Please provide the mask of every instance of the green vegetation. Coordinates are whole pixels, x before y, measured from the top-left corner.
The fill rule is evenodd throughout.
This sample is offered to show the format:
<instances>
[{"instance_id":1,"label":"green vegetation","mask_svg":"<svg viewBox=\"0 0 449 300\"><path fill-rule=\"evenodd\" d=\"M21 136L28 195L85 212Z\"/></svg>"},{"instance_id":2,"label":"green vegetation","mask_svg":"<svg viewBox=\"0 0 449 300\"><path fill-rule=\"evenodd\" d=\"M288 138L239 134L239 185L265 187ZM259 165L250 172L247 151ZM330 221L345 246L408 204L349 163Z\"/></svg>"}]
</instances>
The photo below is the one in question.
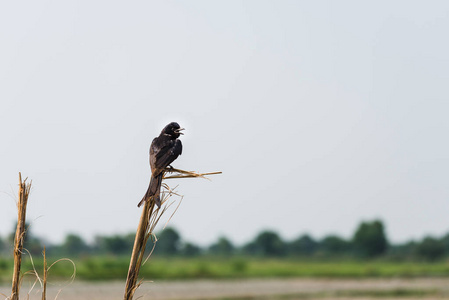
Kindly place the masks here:
<instances>
[{"instance_id":1,"label":"green vegetation","mask_svg":"<svg viewBox=\"0 0 449 300\"><path fill-rule=\"evenodd\" d=\"M275 231L262 231L251 241L238 247L225 237L221 237L208 247L201 247L182 239L181 235L173 228L168 228L158 234L158 241L151 259L142 267L140 275L148 279L238 278L268 277L388 277L449 276L449 264L445 260L449 255L449 234L440 238L426 237L419 241L412 241L397 245L391 245L386 237L382 222L376 220L371 222L362 222L356 229L351 239L345 239L335 235L329 235L318 241L309 235L303 235L291 241L284 241ZM85 242L82 237L75 234L68 234L60 245L46 245L49 264L63 257L74 260L77 270L77 278L88 280L125 279L129 264L129 259L135 234L104 236L97 236L92 243ZM11 236L0 240L0 281L9 280L12 270ZM25 246L32 256L38 271L42 269L42 240L35 236L28 230L25 241ZM71 263L66 261L54 265L49 273L49 277L69 278L73 271ZM23 270L32 270L29 256L25 254ZM148 252L153 246L148 245Z\"/></svg>"},{"instance_id":2,"label":"green vegetation","mask_svg":"<svg viewBox=\"0 0 449 300\"><path fill-rule=\"evenodd\" d=\"M382 222L376 220L372 222L362 222L356 231L353 238L354 248L360 255L367 257L376 257L386 253L388 245Z\"/></svg>"},{"instance_id":3,"label":"green vegetation","mask_svg":"<svg viewBox=\"0 0 449 300\"><path fill-rule=\"evenodd\" d=\"M383 223L377 219L371 222L362 222L356 229L352 238L347 239L334 235L328 235L321 239L315 239L306 233L288 242L273 230L265 230L256 235L254 239L240 246L236 246L228 239L222 236L208 247L202 247L183 239L176 229L168 228L157 234L158 241L154 251L154 256L171 257L202 257L215 256L219 258L241 256L261 258L272 258L328 260L380 259L394 261L420 261L434 262L444 260L449 254L449 233L441 238L428 236L419 241L411 241L401 244L392 244L388 242ZM103 236L97 236L92 243L88 243L80 236L72 233L67 235L62 244L46 245L48 257L67 257L73 259L80 257L99 256L123 256L130 255L134 240L134 234ZM28 229L25 239L25 247L33 256L40 255L44 244L41 239L35 236ZM7 257L11 256L12 234L6 238L0 238L0 257ZM150 244L148 248L152 248Z\"/></svg>"},{"instance_id":4,"label":"green vegetation","mask_svg":"<svg viewBox=\"0 0 449 300\"><path fill-rule=\"evenodd\" d=\"M449 276L449 263L423 262L419 263L415 262L359 261L317 261L290 259L270 259L238 257L228 259L213 257L189 258L175 258L153 257L141 268L141 276L147 279L187 279L210 278L222 279L231 278L295 277L328 278L361 278L398 277ZM75 260L77 271L77 279L92 280L125 279L129 263L129 257L102 257L88 257ZM69 278L72 273L72 263L63 261L53 266L49 273L49 277L58 279ZM12 270L12 259L0 259L0 272L2 281L9 281ZM31 270L32 266L29 259L24 258L23 270ZM43 260L34 258L35 266L38 271L42 269Z\"/></svg>"}]
</instances>

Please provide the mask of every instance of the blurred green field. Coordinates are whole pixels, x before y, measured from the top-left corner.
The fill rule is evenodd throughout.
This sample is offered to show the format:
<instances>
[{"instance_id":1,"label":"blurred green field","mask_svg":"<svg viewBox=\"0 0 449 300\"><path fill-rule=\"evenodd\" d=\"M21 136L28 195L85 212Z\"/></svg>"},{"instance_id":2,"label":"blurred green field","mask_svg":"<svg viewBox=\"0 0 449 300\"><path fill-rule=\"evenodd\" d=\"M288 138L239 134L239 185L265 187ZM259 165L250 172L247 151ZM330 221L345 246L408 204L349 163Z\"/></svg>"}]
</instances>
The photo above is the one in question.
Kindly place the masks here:
<instances>
[{"instance_id":1,"label":"blurred green field","mask_svg":"<svg viewBox=\"0 0 449 300\"><path fill-rule=\"evenodd\" d=\"M153 257L141 269L140 275L146 279L188 279L211 278L219 279L234 278L298 277L325 278L362 278L403 277L407 278L416 277L449 277L449 262L396 262L374 261L314 261L279 259L255 259L242 257L230 258L167 258ZM76 266L76 278L86 280L101 280L126 279L129 261L129 257L87 257L73 260ZM63 261L54 265L49 272L50 277L61 279L70 277L74 269L70 262ZM12 259L0 259L0 281L10 281L13 266ZM33 269L30 259L24 258L22 269L24 271ZM34 265L37 271L41 273L43 264L42 260L34 258ZM50 258L48 263L55 261Z\"/></svg>"}]
</instances>

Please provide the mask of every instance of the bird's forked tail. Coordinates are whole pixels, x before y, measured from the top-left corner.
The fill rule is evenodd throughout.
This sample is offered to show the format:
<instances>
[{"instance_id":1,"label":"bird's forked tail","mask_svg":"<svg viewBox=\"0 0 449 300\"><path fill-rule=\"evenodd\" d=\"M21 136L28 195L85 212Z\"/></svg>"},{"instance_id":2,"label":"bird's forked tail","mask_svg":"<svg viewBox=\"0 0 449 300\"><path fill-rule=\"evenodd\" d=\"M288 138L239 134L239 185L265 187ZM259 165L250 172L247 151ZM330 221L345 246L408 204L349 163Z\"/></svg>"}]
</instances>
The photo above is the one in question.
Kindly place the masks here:
<instances>
[{"instance_id":1,"label":"bird's forked tail","mask_svg":"<svg viewBox=\"0 0 449 300\"><path fill-rule=\"evenodd\" d=\"M153 198L156 204L160 209L161 206L160 193L163 174L162 173L160 174L156 177L151 177L150 183L145 195L139 203L138 206L139 208L145 201L149 201Z\"/></svg>"}]
</instances>

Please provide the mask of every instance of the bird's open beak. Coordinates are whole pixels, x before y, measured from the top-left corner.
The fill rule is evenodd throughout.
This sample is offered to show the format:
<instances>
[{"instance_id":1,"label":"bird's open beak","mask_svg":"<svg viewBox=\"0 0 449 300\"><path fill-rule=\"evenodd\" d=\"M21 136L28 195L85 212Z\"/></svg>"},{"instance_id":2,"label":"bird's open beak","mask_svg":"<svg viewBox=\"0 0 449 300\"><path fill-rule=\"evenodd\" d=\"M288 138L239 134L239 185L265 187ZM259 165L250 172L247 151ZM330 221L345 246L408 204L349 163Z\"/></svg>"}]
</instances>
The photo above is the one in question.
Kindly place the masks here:
<instances>
[{"instance_id":1,"label":"bird's open beak","mask_svg":"<svg viewBox=\"0 0 449 300\"><path fill-rule=\"evenodd\" d=\"M185 134L180 131L186 130L184 129L186 128L181 128L176 130L175 129L175 133L177 133L181 135Z\"/></svg>"}]
</instances>

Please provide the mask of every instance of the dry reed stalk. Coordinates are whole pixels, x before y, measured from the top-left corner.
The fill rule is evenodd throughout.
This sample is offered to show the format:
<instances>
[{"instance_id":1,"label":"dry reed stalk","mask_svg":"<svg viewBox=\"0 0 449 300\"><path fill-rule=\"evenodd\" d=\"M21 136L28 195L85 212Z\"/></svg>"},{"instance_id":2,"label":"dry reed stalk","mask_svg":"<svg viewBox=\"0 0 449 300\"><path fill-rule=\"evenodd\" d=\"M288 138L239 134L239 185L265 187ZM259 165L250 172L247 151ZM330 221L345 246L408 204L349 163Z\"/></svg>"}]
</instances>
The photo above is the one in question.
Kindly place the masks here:
<instances>
[{"instance_id":1,"label":"dry reed stalk","mask_svg":"<svg viewBox=\"0 0 449 300\"><path fill-rule=\"evenodd\" d=\"M42 295L42 300L46 300L46 295L47 277L47 273L48 271L47 266L46 253L46 249L44 246L43 253L43 259L44 257L43 264L43 278Z\"/></svg>"},{"instance_id":2,"label":"dry reed stalk","mask_svg":"<svg viewBox=\"0 0 449 300\"><path fill-rule=\"evenodd\" d=\"M166 206L161 210L159 208L155 208L155 202L150 200L145 202L142 212L137 230L134 244L129 267L125 290L124 300L132 300L135 292L142 283L142 279L138 284L137 279L139 274L143 259L147 242L150 236L153 236L154 229L161 217L170 205ZM170 167L165 170L166 173L177 173L166 177L164 173L164 179L177 178L203 178L207 179L206 175L222 174L221 172L201 173L177 169ZM162 192L161 199L162 204L166 203L170 197L177 194L165 184L162 185L168 192ZM154 250L155 244L154 244L149 256L152 252Z\"/></svg>"},{"instance_id":3,"label":"dry reed stalk","mask_svg":"<svg viewBox=\"0 0 449 300\"><path fill-rule=\"evenodd\" d=\"M14 243L14 266L12 284L12 289L11 300L18 300L19 298L20 275L22 256L23 247L25 234L26 230L25 225L26 214L26 210L31 183L26 183L27 178L22 181L21 173L19 173L19 183L18 204L17 202L18 210L18 219L17 226Z\"/></svg>"},{"instance_id":4,"label":"dry reed stalk","mask_svg":"<svg viewBox=\"0 0 449 300\"><path fill-rule=\"evenodd\" d=\"M168 173L178 173L174 175L167 176L166 177L164 173L164 179L181 178L201 178L208 179L208 178L204 176L211 175L222 174L222 172L218 172L200 173L192 171L187 171L179 169L176 169L172 167L170 167L165 170L167 174Z\"/></svg>"},{"instance_id":5,"label":"dry reed stalk","mask_svg":"<svg viewBox=\"0 0 449 300\"><path fill-rule=\"evenodd\" d=\"M146 246L146 241L148 240L147 233L151 217L153 213L155 202L153 201L146 201L144 205L137 230L134 244L126 283L124 300L132 300L136 289L138 288L137 281L138 276L140 269Z\"/></svg>"}]
</instances>

